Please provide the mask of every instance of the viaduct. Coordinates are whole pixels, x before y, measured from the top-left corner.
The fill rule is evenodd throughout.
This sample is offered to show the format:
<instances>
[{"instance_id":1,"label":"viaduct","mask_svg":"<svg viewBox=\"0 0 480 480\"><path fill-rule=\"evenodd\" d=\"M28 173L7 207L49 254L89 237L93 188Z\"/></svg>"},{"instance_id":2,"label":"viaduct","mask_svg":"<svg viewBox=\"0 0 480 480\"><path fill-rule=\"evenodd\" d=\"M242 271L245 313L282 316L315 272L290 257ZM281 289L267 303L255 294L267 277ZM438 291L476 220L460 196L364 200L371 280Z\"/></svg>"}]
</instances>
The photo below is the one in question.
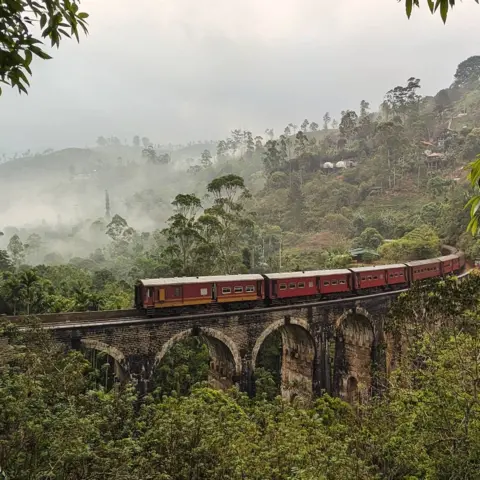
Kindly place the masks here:
<instances>
[{"instance_id":1,"label":"viaduct","mask_svg":"<svg viewBox=\"0 0 480 480\"><path fill-rule=\"evenodd\" d=\"M141 394L151 391L153 373L173 344L193 335L198 335L205 341L210 353L209 382L213 387L224 389L235 385L252 395L255 390L255 370L260 349L269 335L277 330L281 333L283 346L281 380L281 394L286 399L311 397L326 392L351 402L360 396L367 396L378 387L379 380L392 366L392 347L386 339L384 323L390 304L401 291L307 304L241 311L162 318L135 317L135 312L94 312L39 316L44 324L66 348L100 351L113 359L116 380L133 380Z\"/></svg>"}]
</instances>

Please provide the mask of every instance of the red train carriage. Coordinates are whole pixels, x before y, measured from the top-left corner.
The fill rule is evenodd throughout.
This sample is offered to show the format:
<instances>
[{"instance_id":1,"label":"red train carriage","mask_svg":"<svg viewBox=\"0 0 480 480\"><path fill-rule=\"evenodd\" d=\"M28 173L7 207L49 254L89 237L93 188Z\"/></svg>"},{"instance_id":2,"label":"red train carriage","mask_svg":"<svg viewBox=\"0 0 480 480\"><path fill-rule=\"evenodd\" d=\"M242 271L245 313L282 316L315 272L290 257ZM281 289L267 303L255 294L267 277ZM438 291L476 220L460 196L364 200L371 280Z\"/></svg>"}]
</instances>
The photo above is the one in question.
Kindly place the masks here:
<instances>
[{"instance_id":1,"label":"red train carriage","mask_svg":"<svg viewBox=\"0 0 480 480\"><path fill-rule=\"evenodd\" d=\"M273 273L264 275L268 284L267 290L270 300L298 297L313 296L317 294L316 272L310 271L305 272Z\"/></svg>"},{"instance_id":2,"label":"red train carriage","mask_svg":"<svg viewBox=\"0 0 480 480\"><path fill-rule=\"evenodd\" d=\"M354 289L358 290L385 287L387 286L387 276L388 266L378 266L374 267L368 266L370 267L359 267L350 269L353 273L354 277L353 284Z\"/></svg>"},{"instance_id":3,"label":"red train carriage","mask_svg":"<svg viewBox=\"0 0 480 480\"><path fill-rule=\"evenodd\" d=\"M229 275L210 277L203 277L209 279L213 283L214 297L215 301L219 303L256 301L265 298L264 279L262 275L258 274L245 274L241 275Z\"/></svg>"},{"instance_id":4,"label":"red train carriage","mask_svg":"<svg viewBox=\"0 0 480 480\"><path fill-rule=\"evenodd\" d=\"M429 259L427 260L421 260L409 262L406 264L409 270L409 278L410 282L412 282L430 278L433 278L441 276L441 263L439 259Z\"/></svg>"},{"instance_id":5,"label":"red train carriage","mask_svg":"<svg viewBox=\"0 0 480 480\"><path fill-rule=\"evenodd\" d=\"M338 269L334 270L324 270L315 272L318 280L318 290L320 294L325 295L352 291L352 272L347 269Z\"/></svg>"},{"instance_id":6,"label":"red train carriage","mask_svg":"<svg viewBox=\"0 0 480 480\"><path fill-rule=\"evenodd\" d=\"M184 306L192 306L215 303L239 302L264 299L263 276L255 274L250 275L242 275L199 277L181 277L140 280L137 286L135 297L137 307L148 309L160 309Z\"/></svg>"},{"instance_id":7,"label":"red train carriage","mask_svg":"<svg viewBox=\"0 0 480 480\"><path fill-rule=\"evenodd\" d=\"M139 281L140 298L142 299L142 307L146 309L158 309L193 305L208 304L214 301L212 288L212 284L209 277L176 277L172 278L147 279Z\"/></svg>"},{"instance_id":8,"label":"red train carriage","mask_svg":"<svg viewBox=\"0 0 480 480\"><path fill-rule=\"evenodd\" d=\"M459 259L458 255L454 254L438 257L439 262L440 260L441 270L441 275L444 276L449 274L455 271L459 270Z\"/></svg>"},{"instance_id":9,"label":"red train carriage","mask_svg":"<svg viewBox=\"0 0 480 480\"><path fill-rule=\"evenodd\" d=\"M408 283L408 267L404 264L393 264L387 266L386 272L386 276L387 284L391 286L406 284Z\"/></svg>"}]
</instances>

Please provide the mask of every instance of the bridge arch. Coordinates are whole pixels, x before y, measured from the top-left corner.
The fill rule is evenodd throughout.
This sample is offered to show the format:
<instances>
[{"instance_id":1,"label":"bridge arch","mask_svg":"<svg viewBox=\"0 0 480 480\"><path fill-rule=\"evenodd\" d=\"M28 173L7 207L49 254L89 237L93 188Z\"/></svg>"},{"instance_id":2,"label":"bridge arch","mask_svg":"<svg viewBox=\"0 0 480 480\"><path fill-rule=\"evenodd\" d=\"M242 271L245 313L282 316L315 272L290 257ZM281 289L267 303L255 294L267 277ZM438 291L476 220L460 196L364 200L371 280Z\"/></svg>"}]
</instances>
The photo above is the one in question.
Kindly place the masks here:
<instances>
[{"instance_id":1,"label":"bridge arch","mask_svg":"<svg viewBox=\"0 0 480 480\"><path fill-rule=\"evenodd\" d=\"M210 357L210 362L209 381L212 386L221 389L226 389L232 386L239 378L241 374L242 364L240 352L235 342L221 331L208 327L194 327L182 331L178 333L165 342L160 350L155 357L154 368L161 362L173 345L192 336L198 336L206 343Z\"/></svg>"},{"instance_id":2,"label":"bridge arch","mask_svg":"<svg viewBox=\"0 0 480 480\"><path fill-rule=\"evenodd\" d=\"M285 318L277 320L268 325L256 340L252 353L252 369L255 371L258 355L263 344L269 335L276 331L280 332L282 340L281 394L285 399L292 400L297 397L308 399L312 397L313 391L313 380L316 351L314 340L309 330L308 323L305 319L293 318L286 316Z\"/></svg>"},{"instance_id":3,"label":"bridge arch","mask_svg":"<svg viewBox=\"0 0 480 480\"><path fill-rule=\"evenodd\" d=\"M128 377L128 367L125 355L118 349L98 340L85 338L80 340L80 343L83 348L91 351L103 353L107 355L113 360L113 373L116 378L117 379L122 382Z\"/></svg>"},{"instance_id":4,"label":"bridge arch","mask_svg":"<svg viewBox=\"0 0 480 480\"><path fill-rule=\"evenodd\" d=\"M337 332L335 350L335 372L337 393L344 399L350 402L360 399L369 395L372 387L372 366L375 344L375 325L372 317L363 307L358 307L346 311L336 320L336 328Z\"/></svg>"}]
</instances>

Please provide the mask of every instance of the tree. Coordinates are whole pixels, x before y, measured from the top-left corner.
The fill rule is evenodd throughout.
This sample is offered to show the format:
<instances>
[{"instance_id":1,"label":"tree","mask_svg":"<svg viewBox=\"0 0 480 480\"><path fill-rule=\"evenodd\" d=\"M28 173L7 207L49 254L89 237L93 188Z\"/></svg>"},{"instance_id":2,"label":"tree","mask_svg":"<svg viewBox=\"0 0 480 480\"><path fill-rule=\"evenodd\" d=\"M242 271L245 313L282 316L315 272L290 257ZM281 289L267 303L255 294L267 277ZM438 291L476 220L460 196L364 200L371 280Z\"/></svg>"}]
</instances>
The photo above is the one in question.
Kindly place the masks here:
<instances>
[{"instance_id":1,"label":"tree","mask_svg":"<svg viewBox=\"0 0 480 480\"><path fill-rule=\"evenodd\" d=\"M280 168L282 159L281 154L277 140L268 140L265 146L266 150L263 154L263 162L265 171L267 176L276 171Z\"/></svg>"},{"instance_id":2,"label":"tree","mask_svg":"<svg viewBox=\"0 0 480 480\"><path fill-rule=\"evenodd\" d=\"M393 261L398 261L415 260L431 258L437 256L440 251L440 239L435 231L431 226L423 225L409 232L400 239L389 242L384 244L380 247L379 252L383 258Z\"/></svg>"},{"instance_id":3,"label":"tree","mask_svg":"<svg viewBox=\"0 0 480 480\"><path fill-rule=\"evenodd\" d=\"M30 84L26 74L32 76L31 64L33 55L44 60L52 58L42 48L43 43L39 38L48 38L52 47L59 47L61 40L65 37L69 38L73 35L79 42L79 34L82 30L87 35L87 23L88 13L78 11L78 2L65 0L11 0L0 5L0 83L17 88L20 93L26 93ZM38 24L40 29L35 29ZM2 91L0 87L0 96Z\"/></svg>"},{"instance_id":4,"label":"tree","mask_svg":"<svg viewBox=\"0 0 480 480\"><path fill-rule=\"evenodd\" d=\"M33 255L33 257L37 256L42 246L42 239L40 235L36 233L33 233L29 235L29 236L26 240L25 245L24 243L25 252L28 256Z\"/></svg>"},{"instance_id":5,"label":"tree","mask_svg":"<svg viewBox=\"0 0 480 480\"><path fill-rule=\"evenodd\" d=\"M6 250L1 250L0 248L0 272L5 271L10 271L12 268L12 264L10 259Z\"/></svg>"},{"instance_id":6,"label":"tree","mask_svg":"<svg viewBox=\"0 0 480 480\"><path fill-rule=\"evenodd\" d=\"M295 153L297 157L301 157L306 155L307 151L308 138L306 136L301 129L296 135L295 138Z\"/></svg>"},{"instance_id":7,"label":"tree","mask_svg":"<svg viewBox=\"0 0 480 480\"><path fill-rule=\"evenodd\" d=\"M374 228L368 227L361 233L359 237L355 238L353 242L356 247L360 247L367 248L375 250L381 246L384 240L381 234Z\"/></svg>"},{"instance_id":8,"label":"tree","mask_svg":"<svg viewBox=\"0 0 480 480\"><path fill-rule=\"evenodd\" d=\"M420 87L420 79L411 76L407 81L407 85L405 87L401 86L396 87L387 92L385 96L384 106L388 111L393 113L402 117L403 121L405 121L408 115L414 111L418 110L419 102L421 97L416 92Z\"/></svg>"},{"instance_id":9,"label":"tree","mask_svg":"<svg viewBox=\"0 0 480 480\"><path fill-rule=\"evenodd\" d=\"M15 268L17 271L19 267L25 256L25 248L18 235L14 234L11 238L7 247L7 249L14 263Z\"/></svg>"},{"instance_id":10,"label":"tree","mask_svg":"<svg viewBox=\"0 0 480 480\"><path fill-rule=\"evenodd\" d=\"M244 132L245 136L246 154L247 158L251 159L253 157L255 150L255 144L252 133L250 131L246 131L247 132Z\"/></svg>"},{"instance_id":11,"label":"tree","mask_svg":"<svg viewBox=\"0 0 480 480\"><path fill-rule=\"evenodd\" d=\"M133 138L133 146L135 147L139 147L140 145L140 137L137 135L136 134Z\"/></svg>"},{"instance_id":12,"label":"tree","mask_svg":"<svg viewBox=\"0 0 480 480\"><path fill-rule=\"evenodd\" d=\"M274 136L274 130L272 128L268 129L268 128L265 130L265 134L271 139L269 140L273 140Z\"/></svg>"},{"instance_id":13,"label":"tree","mask_svg":"<svg viewBox=\"0 0 480 480\"><path fill-rule=\"evenodd\" d=\"M149 148L147 147L151 146L151 142L148 137L142 137L141 142L144 149Z\"/></svg>"},{"instance_id":14,"label":"tree","mask_svg":"<svg viewBox=\"0 0 480 480\"><path fill-rule=\"evenodd\" d=\"M32 303L39 300L34 297L38 296L42 296L43 293L42 289L35 288L38 284L40 279L36 272L32 270L28 270L21 273L20 278L20 283L24 290L24 294L26 307L26 314L30 315Z\"/></svg>"},{"instance_id":15,"label":"tree","mask_svg":"<svg viewBox=\"0 0 480 480\"><path fill-rule=\"evenodd\" d=\"M331 117L329 113L330 112L326 112L323 117L323 128L324 130L328 130L330 121L331 121Z\"/></svg>"},{"instance_id":16,"label":"tree","mask_svg":"<svg viewBox=\"0 0 480 480\"><path fill-rule=\"evenodd\" d=\"M300 127L303 132L306 132L308 129L309 124L310 126L310 121L309 123L308 119L305 119L302 123Z\"/></svg>"},{"instance_id":17,"label":"tree","mask_svg":"<svg viewBox=\"0 0 480 480\"><path fill-rule=\"evenodd\" d=\"M360 117L361 119L367 116L368 114L368 110L370 109L370 105L368 101L362 100L360 104Z\"/></svg>"},{"instance_id":18,"label":"tree","mask_svg":"<svg viewBox=\"0 0 480 480\"><path fill-rule=\"evenodd\" d=\"M314 132L318 130L319 126L316 122L311 122L310 125L310 131Z\"/></svg>"},{"instance_id":19,"label":"tree","mask_svg":"<svg viewBox=\"0 0 480 480\"><path fill-rule=\"evenodd\" d=\"M124 218L117 214L115 214L111 221L106 228L106 233L112 240L117 241L129 238L133 235L134 231L131 227L129 227L127 222Z\"/></svg>"},{"instance_id":20,"label":"tree","mask_svg":"<svg viewBox=\"0 0 480 480\"><path fill-rule=\"evenodd\" d=\"M201 163L204 168L207 168L211 166L212 164L212 160L211 162L212 156L209 150L208 151L207 149L203 151L201 157Z\"/></svg>"},{"instance_id":21,"label":"tree","mask_svg":"<svg viewBox=\"0 0 480 480\"><path fill-rule=\"evenodd\" d=\"M197 213L202 207L200 199L193 194L178 194L172 203L174 207L174 212L167 222L169 226L162 231L168 245L164 252L168 259L173 272L177 275L192 275L198 273L199 266L197 259L199 248L203 241L196 220Z\"/></svg>"},{"instance_id":22,"label":"tree","mask_svg":"<svg viewBox=\"0 0 480 480\"><path fill-rule=\"evenodd\" d=\"M453 86L458 87L464 87L469 86L471 83L480 81L480 56L476 55L477 56L472 56L460 63L457 68L456 72L454 76L455 80Z\"/></svg>"},{"instance_id":23,"label":"tree","mask_svg":"<svg viewBox=\"0 0 480 480\"><path fill-rule=\"evenodd\" d=\"M99 136L96 141L97 145L101 147L103 147L107 145L108 143L107 139L105 137L101 136Z\"/></svg>"},{"instance_id":24,"label":"tree","mask_svg":"<svg viewBox=\"0 0 480 480\"><path fill-rule=\"evenodd\" d=\"M241 259L241 252L240 243L242 231L250 227L252 223L244 216L244 199L251 197L243 178L233 174L229 174L212 180L207 187L207 191L213 196L213 205L209 208L205 210L204 214L213 224L214 228L210 228L208 233L210 234L206 240L213 245L218 253L218 258L219 268L222 273L227 274L235 273L238 269Z\"/></svg>"},{"instance_id":25,"label":"tree","mask_svg":"<svg viewBox=\"0 0 480 480\"><path fill-rule=\"evenodd\" d=\"M339 128L341 134L348 140L352 138L356 131L357 127L358 116L355 112L351 110L347 110L347 111L343 113Z\"/></svg>"},{"instance_id":26,"label":"tree","mask_svg":"<svg viewBox=\"0 0 480 480\"><path fill-rule=\"evenodd\" d=\"M432 14L439 11L441 17L444 23L446 22L448 14L449 8L453 8L455 5L455 0L437 0L435 1L431 0L427 0L428 6ZM420 0L405 0L406 10L407 17L410 18L412 12L413 6L420 7ZM475 0L476 3L479 3L479 0Z\"/></svg>"}]
</instances>

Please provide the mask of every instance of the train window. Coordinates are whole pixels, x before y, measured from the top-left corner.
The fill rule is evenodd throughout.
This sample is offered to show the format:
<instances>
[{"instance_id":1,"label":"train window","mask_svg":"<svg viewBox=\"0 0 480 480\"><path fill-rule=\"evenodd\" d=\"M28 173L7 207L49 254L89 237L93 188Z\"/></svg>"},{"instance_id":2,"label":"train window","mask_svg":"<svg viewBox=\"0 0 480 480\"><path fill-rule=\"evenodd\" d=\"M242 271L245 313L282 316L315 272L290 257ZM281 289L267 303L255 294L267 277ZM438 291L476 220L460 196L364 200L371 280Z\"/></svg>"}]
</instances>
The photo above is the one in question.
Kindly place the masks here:
<instances>
[{"instance_id":1,"label":"train window","mask_svg":"<svg viewBox=\"0 0 480 480\"><path fill-rule=\"evenodd\" d=\"M313 285L313 281L310 281L309 284L310 289L312 286L313 288L314 283Z\"/></svg>"},{"instance_id":2,"label":"train window","mask_svg":"<svg viewBox=\"0 0 480 480\"><path fill-rule=\"evenodd\" d=\"M368 276L368 280L371 281L372 280L372 276Z\"/></svg>"},{"instance_id":3,"label":"train window","mask_svg":"<svg viewBox=\"0 0 480 480\"><path fill-rule=\"evenodd\" d=\"M379 277L381 279L383 279L383 274L380 274Z\"/></svg>"},{"instance_id":4,"label":"train window","mask_svg":"<svg viewBox=\"0 0 480 480\"><path fill-rule=\"evenodd\" d=\"M362 282L363 281L366 281L366 277L361 277Z\"/></svg>"},{"instance_id":5,"label":"train window","mask_svg":"<svg viewBox=\"0 0 480 480\"><path fill-rule=\"evenodd\" d=\"M252 286L247 286L245 287L245 291L246 293L250 293L255 292L255 288L252 284Z\"/></svg>"},{"instance_id":6,"label":"train window","mask_svg":"<svg viewBox=\"0 0 480 480\"><path fill-rule=\"evenodd\" d=\"M343 285L347 282L345 280L341 280L340 279L339 284Z\"/></svg>"},{"instance_id":7,"label":"train window","mask_svg":"<svg viewBox=\"0 0 480 480\"><path fill-rule=\"evenodd\" d=\"M399 274L397 273L395 273L395 277L397 277L398 279Z\"/></svg>"},{"instance_id":8,"label":"train window","mask_svg":"<svg viewBox=\"0 0 480 480\"><path fill-rule=\"evenodd\" d=\"M230 294L231 292L231 288L229 287L222 287L222 294Z\"/></svg>"},{"instance_id":9,"label":"train window","mask_svg":"<svg viewBox=\"0 0 480 480\"><path fill-rule=\"evenodd\" d=\"M394 274L390 273L389 276L390 278L394 278Z\"/></svg>"},{"instance_id":10,"label":"train window","mask_svg":"<svg viewBox=\"0 0 480 480\"><path fill-rule=\"evenodd\" d=\"M285 290L287 289L287 285L283 283L284 284L280 284L280 290Z\"/></svg>"},{"instance_id":11,"label":"train window","mask_svg":"<svg viewBox=\"0 0 480 480\"><path fill-rule=\"evenodd\" d=\"M289 288L291 289L295 289L296 287L296 283L289 283Z\"/></svg>"},{"instance_id":12,"label":"train window","mask_svg":"<svg viewBox=\"0 0 480 480\"><path fill-rule=\"evenodd\" d=\"M174 291L174 295L175 297L179 297L181 295L180 291L180 287L175 287Z\"/></svg>"},{"instance_id":13,"label":"train window","mask_svg":"<svg viewBox=\"0 0 480 480\"><path fill-rule=\"evenodd\" d=\"M298 286L299 290L301 288L305 288L305 283L301 282L299 284L298 282Z\"/></svg>"},{"instance_id":14,"label":"train window","mask_svg":"<svg viewBox=\"0 0 480 480\"><path fill-rule=\"evenodd\" d=\"M330 283L333 285L337 285L338 282L335 280Z\"/></svg>"},{"instance_id":15,"label":"train window","mask_svg":"<svg viewBox=\"0 0 480 480\"><path fill-rule=\"evenodd\" d=\"M201 296L207 296L208 294L208 288L202 288L200 291Z\"/></svg>"},{"instance_id":16,"label":"train window","mask_svg":"<svg viewBox=\"0 0 480 480\"><path fill-rule=\"evenodd\" d=\"M243 287L237 287L239 286L235 287L234 288L234 293L243 293Z\"/></svg>"},{"instance_id":17,"label":"train window","mask_svg":"<svg viewBox=\"0 0 480 480\"><path fill-rule=\"evenodd\" d=\"M373 279L376 280L379 278L377 276L373 276Z\"/></svg>"},{"instance_id":18,"label":"train window","mask_svg":"<svg viewBox=\"0 0 480 480\"><path fill-rule=\"evenodd\" d=\"M324 286L329 286L330 284L330 282L326 281L324 281Z\"/></svg>"},{"instance_id":19,"label":"train window","mask_svg":"<svg viewBox=\"0 0 480 480\"><path fill-rule=\"evenodd\" d=\"M147 288L147 298L150 298L152 295L152 290L151 288Z\"/></svg>"},{"instance_id":20,"label":"train window","mask_svg":"<svg viewBox=\"0 0 480 480\"><path fill-rule=\"evenodd\" d=\"M403 277L404 276L403 272L400 272L399 275L401 277Z\"/></svg>"}]
</instances>

